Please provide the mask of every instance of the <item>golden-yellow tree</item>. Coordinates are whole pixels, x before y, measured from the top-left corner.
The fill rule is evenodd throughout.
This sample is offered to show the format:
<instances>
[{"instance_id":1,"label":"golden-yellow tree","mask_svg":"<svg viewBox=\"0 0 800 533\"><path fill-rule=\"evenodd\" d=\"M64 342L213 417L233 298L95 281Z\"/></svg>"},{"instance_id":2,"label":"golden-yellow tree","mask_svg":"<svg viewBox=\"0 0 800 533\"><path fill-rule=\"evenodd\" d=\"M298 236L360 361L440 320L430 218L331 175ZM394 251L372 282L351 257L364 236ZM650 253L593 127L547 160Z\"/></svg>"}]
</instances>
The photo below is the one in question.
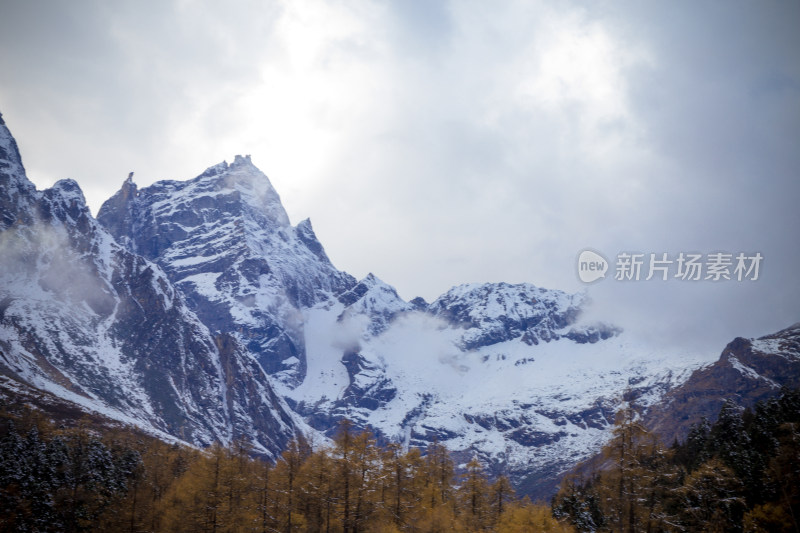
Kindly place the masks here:
<instances>
[{"instance_id":1,"label":"golden-yellow tree","mask_svg":"<svg viewBox=\"0 0 800 533\"><path fill-rule=\"evenodd\" d=\"M458 492L460 507L464 516L464 520L474 532L487 529L491 522L491 511L489 497L489 486L481 464L474 456L467 465Z\"/></svg>"}]
</instances>

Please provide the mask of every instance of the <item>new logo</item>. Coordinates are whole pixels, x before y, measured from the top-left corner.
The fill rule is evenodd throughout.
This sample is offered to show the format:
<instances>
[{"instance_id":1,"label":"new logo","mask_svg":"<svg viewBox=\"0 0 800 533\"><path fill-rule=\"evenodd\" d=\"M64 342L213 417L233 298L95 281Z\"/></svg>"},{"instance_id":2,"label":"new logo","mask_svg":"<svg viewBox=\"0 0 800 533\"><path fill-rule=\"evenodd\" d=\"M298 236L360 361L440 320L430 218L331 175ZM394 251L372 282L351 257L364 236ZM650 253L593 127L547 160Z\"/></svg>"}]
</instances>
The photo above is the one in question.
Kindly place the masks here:
<instances>
[{"instance_id":1,"label":"new logo","mask_svg":"<svg viewBox=\"0 0 800 533\"><path fill-rule=\"evenodd\" d=\"M585 283L591 283L604 278L609 266L608 261L600 254L590 249L586 249L579 253L577 268L578 276L581 281Z\"/></svg>"}]
</instances>

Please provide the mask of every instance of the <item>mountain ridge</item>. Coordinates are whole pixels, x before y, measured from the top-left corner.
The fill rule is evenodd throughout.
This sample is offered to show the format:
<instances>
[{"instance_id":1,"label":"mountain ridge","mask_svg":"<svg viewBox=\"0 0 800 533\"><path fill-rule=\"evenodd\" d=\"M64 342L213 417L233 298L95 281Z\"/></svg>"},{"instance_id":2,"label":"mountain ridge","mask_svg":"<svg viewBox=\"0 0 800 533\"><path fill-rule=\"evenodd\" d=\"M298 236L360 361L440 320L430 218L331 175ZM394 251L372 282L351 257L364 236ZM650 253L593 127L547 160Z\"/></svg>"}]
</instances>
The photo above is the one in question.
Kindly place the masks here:
<instances>
[{"instance_id":1,"label":"mountain ridge","mask_svg":"<svg viewBox=\"0 0 800 533\"><path fill-rule=\"evenodd\" d=\"M186 307L182 299L160 267L125 249L92 217L77 182L63 179L50 188L39 192L27 178L10 131L0 117L0 238L3 250L0 273L0 371L18 381L61 395L99 412L172 435L191 444L208 445L215 441L227 443L247 435L257 452L274 458L297 432L299 422L272 389L272 384L260 368L252 365L248 351L212 334Z\"/></svg>"},{"instance_id":2,"label":"mountain ridge","mask_svg":"<svg viewBox=\"0 0 800 533\"><path fill-rule=\"evenodd\" d=\"M620 326L582 321L588 297L524 283L478 283L455 286L430 303L418 298L406 303L392 286L371 273L359 281L332 265L308 218L292 226L276 190L246 155L214 165L190 180L164 180L140 189L130 175L92 218L77 182L65 179L41 193L27 180L16 143L0 117L0 244L15 253L5 256L0 289L0 373L100 409L109 410L199 446L241 438L255 442L257 452L275 459L291 437L324 443L344 417L383 440L423 448L432 441L444 444L462 464L477 455L495 474L508 473L522 492L536 496L551 495L560 475L596 451L612 436L615 412L629 401L655 417L662 401L677 401L670 395L713 364L704 354L660 351L634 340ZM757 366L758 348L773 349L768 343L749 350L732 346L725 370L747 374L746 367L770 379L767 365ZM764 357L781 357L777 348ZM720 380L721 388L738 382Z\"/></svg>"},{"instance_id":3,"label":"mountain ridge","mask_svg":"<svg viewBox=\"0 0 800 533\"><path fill-rule=\"evenodd\" d=\"M294 320L300 309L351 287L356 282L352 277L335 269L317 240L309 220L292 227L278 195L265 175L252 164L249 156L236 156L232 165L225 162L214 165L195 178L185 181L163 180L141 189L128 182L98 210L98 221L130 249L159 264L182 291L190 307L212 331L226 331L235 336L255 354L266 371L294 384L305 374L302 324Z\"/></svg>"},{"instance_id":4,"label":"mountain ridge","mask_svg":"<svg viewBox=\"0 0 800 533\"><path fill-rule=\"evenodd\" d=\"M610 435L614 411L622 400L622 389L632 380L643 402L672 385L680 372L664 355L640 361L619 327L579 321L587 297L525 284L489 283L456 286L429 304L420 300L405 302L390 285L371 274L359 281L333 267L307 220L292 228L267 177L247 159L237 156L235 166L222 163L187 181L161 181L133 193L127 184L102 207L97 217L118 239L159 264L208 329L231 335L250 349L291 408L316 431L331 437L343 417L382 438L421 447L438 440L457 453L476 454L495 467L534 476L586 456L587 440L599 443ZM235 187L265 191L265 215L255 212L259 202L233 193ZM610 378L599 385L591 383L593 371ZM581 355L564 365L576 348ZM510 391L505 382L517 384Z\"/></svg>"},{"instance_id":5,"label":"mountain ridge","mask_svg":"<svg viewBox=\"0 0 800 533\"><path fill-rule=\"evenodd\" d=\"M669 444L674 440L683 440L692 425L699 424L703 418L711 422L715 420L724 402L729 400L743 407L752 407L756 402L776 396L783 387L800 388L800 323L796 323L777 332L752 339L737 337L726 346L716 361L697 370L681 385L666 393L661 405L647 413L644 419L646 425Z\"/></svg>"}]
</instances>

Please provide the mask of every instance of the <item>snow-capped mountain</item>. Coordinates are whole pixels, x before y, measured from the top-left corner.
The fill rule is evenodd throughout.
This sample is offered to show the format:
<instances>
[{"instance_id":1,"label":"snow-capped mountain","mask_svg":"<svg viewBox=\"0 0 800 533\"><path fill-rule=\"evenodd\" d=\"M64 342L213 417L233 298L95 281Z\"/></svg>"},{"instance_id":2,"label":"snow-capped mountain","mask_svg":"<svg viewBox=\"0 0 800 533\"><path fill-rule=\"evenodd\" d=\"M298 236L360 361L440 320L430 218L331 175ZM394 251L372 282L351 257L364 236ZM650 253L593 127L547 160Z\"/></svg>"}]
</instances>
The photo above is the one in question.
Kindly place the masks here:
<instances>
[{"instance_id":1,"label":"snow-capped mountain","mask_svg":"<svg viewBox=\"0 0 800 533\"><path fill-rule=\"evenodd\" d=\"M466 462L476 453L497 471L509 472L524 492L543 494L552 490L556 475L596 452L610 438L615 414L626 400L634 399L643 408L658 401L664 393L683 381L703 361L692 354L660 353L627 339L622 331L605 325L581 325L578 320L585 296L540 288L527 284L512 285L501 283L458 286L427 306L405 304L392 291L382 290L360 309L369 309L360 315L348 301L325 302L305 311L308 367L307 377L300 386L281 390L294 408L312 427L330 433L338 419L345 416L387 440L423 447L436 439ZM387 327L375 329L370 316L394 316ZM375 307L390 313L374 313Z\"/></svg>"},{"instance_id":2,"label":"snow-capped mountain","mask_svg":"<svg viewBox=\"0 0 800 533\"><path fill-rule=\"evenodd\" d=\"M196 444L245 437L263 454L274 456L293 435L304 434L314 442L331 433L344 416L384 439L419 447L438 440L465 462L476 453L495 470L510 473L523 493L547 495L558 475L597 451L611 436L615 412L628 400L656 413L660 402L711 361L702 354L662 352L634 341L619 327L581 322L587 297L525 284L489 283L456 286L429 304L420 298L405 302L393 287L371 274L359 281L333 266L307 219L293 226L268 178L246 157L236 156L232 164L220 163L188 181L161 181L140 190L130 177L93 219L77 184L67 179L42 192L27 180L13 139L3 124L0 128L0 308L0 374Z\"/></svg>"},{"instance_id":3,"label":"snow-capped mountain","mask_svg":"<svg viewBox=\"0 0 800 533\"><path fill-rule=\"evenodd\" d=\"M800 322L778 332L753 339L737 337L723 349L717 360L694 370L689 377L662 395L659 401L642 411L640 420L643 426L654 433L664 445L670 445L676 441L684 443L693 425L710 425L717 421L724 404L731 402L742 409L754 407L757 403L781 396L787 390L797 390L800 386ZM607 455L597 454L564 474L568 476L591 477L609 461Z\"/></svg>"},{"instance_id":4,"label":"snow-capped mountain","mask_svg":"<svg viewBox=\"0 0 800 533\"><path fill-rule=\"evenodd\" d=\"M158 263L185 297L187 303L210 330L230 333L244 344L266 371L289 383L298 383L305 375L305 336L301 310L349 289L357 283L352 277L335 269L318 241L308 219L293 228L276 192L265 175L252 164L249 157L237 156L232 164L222 163L211 167L194 179L187 181L162 181L140 190L129 177L118 192L101 207L97 218L116 239L130 250Z\"/></svg>"},{"instance_id":5,"label":"snow-capped mountain","mask_svg":"<svg viewBox=\"0 0 800 533\"><path fill-rule=\"evenodd\" d=\"M214 334L186 307L180 294L159 266L119 245L91 215L78 184L64 179L45 191L38 191L26 176L15 141L0 116L0 346L0 372L10 378L49 391L111 417L197 445L208 445L215 441L226 443L241 437L251 440L256 451L274 457L296 433L295 420L252 355L228 334Z\"/></svg>"},{"instance_id":6,"label":"snow-capped mountain","mask_svg":"<svg viewBox=\"0 0 800 533\"><path fill-rule=\"evenodd\" d=\"M646 414L645 423L661 436L665 442L672 442L675 438L684 439L691 425L700 422L703 417L712 422L716 419L724 402L730 400L744 407L749 407L760 401L777 395L783 386L792 389L800 387L800 322L778 332L755 339L736 338L728 344L714 363L698 369L684 382L667 393L657 405Z\"/></svg>"},{"instance_id":7,"label":"snow-capped mountain","mask_svg":"<svg viewBox=\"0 0 800 533\"><path fill-rule=\"evenodd\" d=\"M465 329L459 344L465 349L470 350L518 338L528 345L537 345L541 342L548 342L566 338L578 343L592 343L610 338L619 333L620 329L601 324L590 326L574 326L586 298L583 293L569 295L561 291L545 289L528 284L514 285L499 283L495 284L469 284L455 287L434 301L428 309L430 313Z\"/></svg>"},{"instance_id":8,"label":"snow-capped mountain","mask_svg":"<svg viewBox=\"0 0 800 533\"><path fill-rule=\"evenodd\" d=\"M466 456L477 453L490 463L516 474L516 479L536 479L565 469L597 450L610 436L614 414L626 393L644 404L655 401L699 364L696 358L654 353L629 341L618 327L579 322L586 296L521 284L474 284L455 287L429 305L420 298L406 303L391 286L371 274L359 282L333 267L307 220L293 227L267 177L246 157L236 156L233 164L219 163L190 181L163 181L139 190L130 178L101 209L97 218L125 248L157 262L203 323L213 332L227 334L244 344L276 382L277 390L308 425L329 436L344 416L384 438L422 447L435 439Z\"/></svg>"}]
</instances>

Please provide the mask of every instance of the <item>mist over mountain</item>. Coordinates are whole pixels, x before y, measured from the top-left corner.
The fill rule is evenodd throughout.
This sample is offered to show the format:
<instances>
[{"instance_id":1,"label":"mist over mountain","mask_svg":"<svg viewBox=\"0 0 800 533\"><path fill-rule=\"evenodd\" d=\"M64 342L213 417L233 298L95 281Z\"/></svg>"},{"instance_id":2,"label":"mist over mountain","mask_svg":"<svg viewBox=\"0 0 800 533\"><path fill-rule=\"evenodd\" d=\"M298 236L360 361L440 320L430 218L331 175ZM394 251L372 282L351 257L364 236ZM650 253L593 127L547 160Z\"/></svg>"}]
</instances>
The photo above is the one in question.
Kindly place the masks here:
<instances>
[{"instance_id":1,"label":"mist over mountain","mask_svg":"<svg viewBox=\"0 0 800 533\"><path fill-rule=\"evenodd\" d=\"M26 176L14 139L0 117L0 284L0 367L4 375L54 393L93 410L203 447L216 441L224 443L246 436L257 452L274 458L297 432L295 419L282 400L276 395L265 373L247 350L226 333L213 333L188 309L182 297L159 266L125 249L91 216L77 182L63 179L50 189L38 192Z\"/></svg>"},{"instance_id":2,"label":"mist over mountain","mask_svg":"<svg viewBox=\"0 0 800 533\"><path fill-rule=\"evenodd\" d=\"M586 320L587 297L525 283L476 283L456 286L432 301L402 299L390 284L371 274L359 280L333 266L308 219L293 225L269 180L246 155L213 166L189 181L161 181L140 189L130 176L92 218L78 183L66 179L41 192L28 180L14 140L0 117L0 372L9 391L15 382L35 387L158 434L200 446L244 438L260 454L274 459L294 437L322 444L345 417L382 440L423 448L434 441L445 445L461 464L477 456L495 473L509 473L521 492L543 497L554 491L559 475L598 451L611 437L616 412L629 402L645 413L666 413L711 368L717 354L657 349L627 336L623 325ZM766 395L781 384L769 374L796 373L797 349L760 340L752 350L770 362L758 365L745 357L727 356L727 372L763 381ZM739 385L734 375L718 382L719 394Z\"/></svg>"}]
</instances>

